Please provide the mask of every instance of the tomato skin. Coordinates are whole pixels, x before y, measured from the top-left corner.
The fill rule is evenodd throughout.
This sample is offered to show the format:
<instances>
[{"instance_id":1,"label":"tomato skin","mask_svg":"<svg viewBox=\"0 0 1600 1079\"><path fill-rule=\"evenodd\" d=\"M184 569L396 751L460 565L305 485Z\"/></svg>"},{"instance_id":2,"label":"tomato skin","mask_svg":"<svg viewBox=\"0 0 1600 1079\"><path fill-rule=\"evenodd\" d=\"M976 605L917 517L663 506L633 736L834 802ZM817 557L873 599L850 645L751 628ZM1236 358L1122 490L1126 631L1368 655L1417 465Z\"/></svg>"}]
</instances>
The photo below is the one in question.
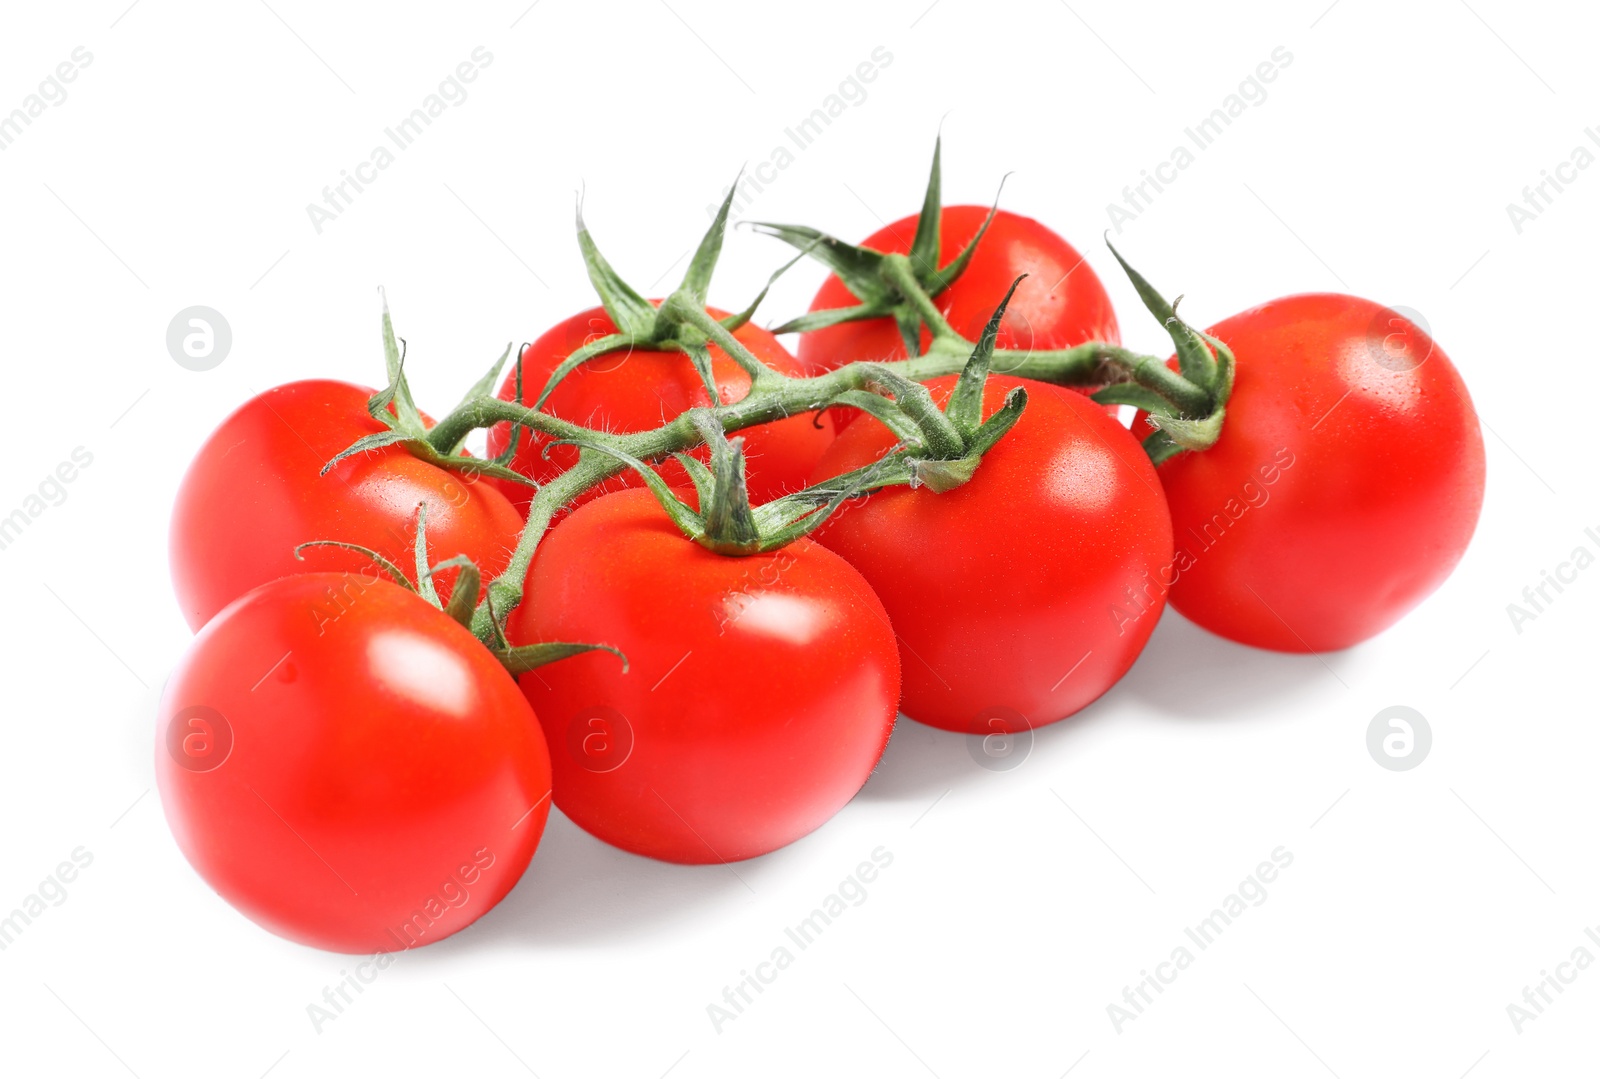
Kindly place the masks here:
<instances>
[{"instance_id":1,"label":"tomato skin","mask_svg":"<svg viewBox=\"0 0 1600 1079\"><path fill-rule=\"evenodd\" d=\"M583 506L545 538L530 568L523 601L506 623L512 643L567 639L605 642L623 650L631 664L627 674L606 654L580 655L520 677L551 744L557 804L573 821L609 844L670 862L699 864L741 860L776 850L818 828L856 794L882 754L895 719L900 677L894 638L882 606L859 575L840 558L803 538L771 555L720 556L682 537L647 490L608 494Z\"/></svg>"},{"instance_id":2,"label":"tomato skin","mask_svg":"<svg viewBox=\"0 0 1600 1079\"><path fill-rule=\"evenodd\" d=\"M260 584L280 577L316 571L365 572L371 563L359 553L329 547L307 548L303 562L295 558L294 547L310 540L339 540L369 547L410 571L417 504L427 502L427 535L434 562L463 553L477 561L486 582L505 567L523 526L521 518L500 492L481 480L426 463L398 444L346 459L324 476L318 474L327 462L362 437L385 429L365 408L372 389L332 380L310 380L286 384L251 398L227 418L205 442L182 480L174 507L169 536L170 569L180 608L191 629L199 629L227 604ZM440 573L441 594L447 596L455 570Z\"/></svg>"},{"instance_id":3,"label":"tomato skin","mask_svg":"<svg viewBox=\"0 0 1600 1079\"><path fill-rule=\"evenodd\" d=\"M1120 343L1119 327L1109 297L1094 270L1069 243L1036 220L999 210L963 274L933 301L958 334L977 342L994 310L1018 274L1032 275L1018 287L1002 321L996 347L1012 349L1058 349L1093 341ZM905 347L893 318L881 318L837 325L803 335L797 353L807 374L817 374L857 360L905 359ZM940 266L954 259L977 232L990 209L962 204L942 209ZM910 214L868 237L861 246L889 253L909 254L918 216ZM815 295L810 311L850 306L860 302L838 278L831 275ZM840 427L853 423L858 411L838 407L829 413ZM921 344L925 351L932 337L924 327Z\"/></svg>"},{"instance_id":4,"label":"tomato skin","mask_svg":"<svg viewBox=\"0 0 1600 1079\"><path fill-rule=\"evenodd\" d=\"M971 481L950 491L890 487L844 509L813 535L860 570L882 600L901 643L904 713L928 725L968 733L1016 732L1063 719L1097 699L1130 668L1157 623L1164 603L1161 574L1172 554L1172 532L1162 491L1147 458L1125 429L1090 400L1065 388L994 375L985 389L985 416L995 410L1011 387L1025 385L1030 396L1020 421L984 458ZM843 431L817 468L818 480L870 463L894 445L894 437L877 422L862 422ZM930 382L936 401L946 399L957 378L951 376Z\"/></svg>"},{"instance_id":5,"label":"tomato skin","mask_svg":"<svg viewBox=\"0 0 1600 1079\"><path fill-rule=\"evenodd\" d=\"M512 678L466 630L413 594L374 575L320 573L277 579L236 600L203 628L167 683L159 712L155 763L162 804L179 847L206 882L243 914L280 936L326 950L354 953L395 952L456 933L495 905L521 877L540 839L549 807L550 761L534 717ZM212 710L209 744L185 712L196 706Z\"/></svg>"},{"instance_id":6,"label":"tomato skin","mask_svg":"<svg viewBox=\"0 0 1600 1079\"><path fill-rule=\"evenodd\" d=\"M1320 652L1348 648L1386 629L1437 588L1459 561L1475 529L1482 503L1486 464L1481 431L1468 391L1450 360L1423 330L1375 302L1338 294L1304 294L1278 299L1220 322L1208 331L1231 346L1237 359L1236 381L1221 437L1209 451L1177 455L1157 469L1171 507L1180 560L1170 602L1186 617L1214 633L1245 644L1287 652Z\"/></svg>"},{"instance_id":7,"label":"tomato skin","mask_svg":"<svg viewBox=\"0 0 1600 1079\"><path fill-rule=\"evenodd\" d=\"M546 402L545 412L573 422L617 432L651 431L693 407L713 404L690 360L682 353L636 349L594 358L568 374ZM810 412L739 432L744 437L750 495L755 505L801 488L833 433ZM615 324L600 306L566 319L524 349L520 357L525 404L537 399L552 372L586 342L617 332ZM524 431L511 467L544 483L577 461L578 449L559 445L543 456L549 438ZM803 374L798 361L768 331L748 323L732 334L761 361L786 375ZM718 346L709 347L720 403L735 403L749 394L750 376ZM580 496L574 507L607 492L643 485L634 473L624 472ZM489 430L489 456L497 456L508 446L510 426L502 423ZM658 463L658 471L673 485L689 484L681 465L669 458ZM524 515L531 497L530 489L495 480ZM498 393L501 400L516 400L516 370L509 372ZM714 318L726 318L726 311L707 309Z\"/></svg>"}]
</instances>

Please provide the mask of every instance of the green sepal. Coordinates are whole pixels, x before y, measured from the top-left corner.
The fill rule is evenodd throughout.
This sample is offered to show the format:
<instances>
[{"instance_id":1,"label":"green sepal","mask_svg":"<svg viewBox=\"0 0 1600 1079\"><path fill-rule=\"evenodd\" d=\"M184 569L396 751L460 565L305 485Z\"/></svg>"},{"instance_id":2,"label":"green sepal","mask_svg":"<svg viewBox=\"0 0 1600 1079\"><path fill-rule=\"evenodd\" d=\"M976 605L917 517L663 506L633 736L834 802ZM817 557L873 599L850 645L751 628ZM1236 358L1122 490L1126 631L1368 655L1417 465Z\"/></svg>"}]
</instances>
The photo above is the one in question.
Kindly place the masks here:
<instances>
[{"instance_id":1,"label":"green sepal","mask_svg":"<svg viewBox=\"0 0 1600 1079\"><path fill-rule=\"evenodd\" d=\"M602 336L586 343L572 353L554 369L531 407L535 410L542 409L548 398L562 381L574 370L586 362L599 356L625 348L631 349L651 338L620 332Z\"/></svg>"},{"instance_id":2,"label":"green sepal","mask_svg":"<svg viewBox=\"0 0 1600 1079\"><path fill-rule=\"evenodd\" d=\"M975 473L980 461L976 455L962 458L945 460L935 459L908 459L911 487L927 486L937 493L943 493L968 482Z\"/></svg>"},{"instance_id":3,"label":"green sepal","mask_svg":"<svg viewBox=\"0 0 1600 1079\"><path fill-rule=\"evenodd\" d=\"M464 627L470 629L473 612L477 603L482 581L481 572L475 562L467 555L459 555L436 564L429 568L427 575L430 579L446 568L458 568L458 573L452 588L450 598L443 608L444 612Z\"/></svg>"},{"instance_id":4,"label":"green sepal","mask_svg":"<svg viewBox=\"0 0 1600 1079\"><path fill-rule=\"evenodd\" d=\"M675 453L673 456L686 471L696 491L699 506L704 507L710 503L715 482L714 474L706 464L689 453Z\"/></svg>"},{"instance_id":5,"label":"green sepal","mask_svg":"<svg viewBox=\"0 0 1600 1079\"><path fill-rule=\"evenodd\" d=\"M1162 325L1173 341L1179 362L1179 370L1183 377L1209 391L1214 390L1216 381L1216 364L1203 336L1191 328L1178 317L1175 304L1183 299L1170 303L1137 271L1129 264L1111 243L1108 235L1104 241L1134 286L1146 308Z\"/></svg>"},{"instance_id":6,"label":"green sepal","mask_svg":"<svg viewBox=\"0 0 1600 1079\"><path fill-rule=\"evenodd\" d=\"M887 368L876 364L863 364L863 369L869 381L883 388L893 395L896 405L916 423L922 435L922 445L929 457L944 459L953 459L964 455L965 442L960 431L934 401L927 385L909 380Z\"/></svg>"},{"instance_id":7,"label":"green sepal","mask_svg":"<svg viewBox=\"0 0 1600 1079\"><path fill-rule=\"evenodd\" d=\"M710 284L724 241L728 215L742 172L742 168L720 207L711 225L703 237L691 261L679 289L694 298L701 307L706 306Z\"/></svg>"},{"instance_id":8,"label":"green sepal","mask_svg":"<svg viewBox=\"0 0 1600 1079\"><path fill-rule=\"evenodd\" d=\"M1156 430L1145 438L1140 445L1153 465L1157 466L1186 451L1165 431Z\"/></svg>"},{"instance_id":9,"label":"green sepal","mask_svg":"<svg viewBox=\"0 0 1600 1079\"><path fill-rule=\"evenodd\" d=\"M805 313L771 329L773 334L794 333L805 333L844 323L885 316L892 310L892 306L883 302L872 302L846 307L822 309Z\"/></svg>"},{"instance_id":10,"label":"green sepal","mask_svg":"<svg viewBox=\"0 0 1600 1079\"><path fill-rule=\"evenodd\" d=\"M916 451L923 450L924 437L921 429L914 420L887 398L865 390L849 390L832 399L831 405L852 407L867 413L890 429L899 442Z\"/></svg>"},{"instance_id":11,"label":"green sepal","mask_svg":"<svg viewBox=\"0 0 1600 1079\"><path fill-rule=\"evenodd\" d=\"M1197 451L1208 449L1215 444L1221 432L1225 417L1225 408L1219 406L1208 416L1198 419L1187 419L1151 413L1150 418L1152 423L1182 449Z\"/></svg>"},{"instance_id":12,"label":"green sepal","mask_svg":"<svg viewBox=\"0 0 1600 1079\"><path fill-rule=\"evenodd\" d=\"M977 249L997 215L999 198L1004 185L1004 177L1001 186L997 191L994 202L984 221L965 246L951 262L929 275L928 279L922 282L931 297L939 295L958 279L966 269Z\"/></svg>"},{"instance_id":13,"label":"green sepal","mask_svg":"<svg viewBox=\"0 0 1600 1079\"><path fill-rule=\"evenodd\" d=\"M736 330L746 324L753 318L756 311L767 296L772 286L790 269L807 256L809 250L803 250L772 273L763 287L750 304L740 312L725 317L719 320L722 325L731 332Z\"/></svg>"},{"instance_id":14,"label":"green sepal","mask_svg":"<svg viewBox=\"0 0 1600 1079\"><path fill-rule=\"evenodd\" d=\"M515 458L525 426L519 422L512 422L508 434L507 444L501 453L490 459L491 463L503 467L509 467ZM514 370L514 401L520 404L524 402L524 385L522 357L528 347L526 343L518 351L518 357Z\"/></svg>"},{"instance_id":15,"label":"green sepal","mask_svg":"<svg viewBox=\"0 0 1600 1079\"><path fill-rule=\"evenodd\" d=\"M547 444L545 452L557 445L576 445L583 452L597 452L620 461L638 474L673 522L689 538L699 543L706 532L699 515L676 497L671 488L654 468L620 448L590 439L569 438L557 440Z\"/></svg>"},{"instance_id":16,"label":"green sepal","mask_svg":"<svg viewBox=\"0 0 1600 1079\"><path fill-rule=\"evenodd\" d=\"M364 436L325 463L318 475L325 475L344 459L398 443L413 443L419 441L426 443L425 439L419 440L414 436L399 430L388 430ZM431 444L426 444L431 451Z\"/></svg>"},{"instance_id":17,"label":"green sepal","mask_svg":"<svg viewBox=\"0 0 1600 1079\"><path fill-rule=\"evenodd\" d=\"M416 512L416 526L414 534L413 550L418 594L436 608L442 609L442 604L429 572L430 566L427 553L426 526L427 505L425 501L418 504Z\"/></svg>"},{"instance_id":18,"label":"green sepal","mask_svg":"<svg viewBox=\"0 0 1600 1079\"><path fill-rule=\"evenodd\" d=\"M707 345L699 341L674 341L666 343L669 348L688 357L700 378L709 400L714 405L721 403L712 360Z\"/></svg>"},{"instance_id":19,"label":"green sepal","mask_svg":"<svg viewBox=\"0 0 1600 1079\"><path fill-rule=\"evenodd\" d=\"M414 593L418 590L395 564L374 550L360 545L344 541L330 540L313 540L298 544L292 552L297 560L304 561L303 550L309 547L324 546L348 550L361 554L373 562L397 584Z\"/></svg>"},{"instance_id":20,"label":"green sepal","mask_svg":"<svg viewBox=\"0 0 1600 1079\"><path fill-rule=\"evenodd\" d=\"M1226 343L1204 331L1195 331L1210 346L1217 366L1211 395L1219 408L1225 406L1230 399L1233 387L1236 365L1235 357L1230 347Z\"/></svg>"},{"instance_id":21,"label":"green sepal","mask_svg":"<svg viewBox=\"0 0 1600 1079\"><path fill-rule=\"evenodd\" d=\"M922 320L919 312L909 305L900 305L893 309L894 318L907 356L918 356L922 353L921 340Z\"/></svg>"},{"instance_id":22,"label":"green sepal","mask_svg":"<svg viewBox=\"0 0 1600 1079\"><path fill-rule=\"evenodd\" d=\"M749 504L742 437L728 439L719 422L707 409L690 409L691 421L710 450L712 481L709 500L701 500L700 513L704 526L705 542L736 550L745 550L759 547L761 537Z\"/></svg>"},{"instance_id":23,"label":"green sepal","mask_svg":"<svg viewBox=\"0 0 1600 1079\"><path fill-rule=\"evenodd\" d=\"M627 673L629 668L627 657L618 649L609 645L556 642L543 642L532 644L491 650L495 657L511 675L516 676L555 661L594 651L605 651L617 657L622 663L623 673Z\"/></svg>"},{"instance_id":24,"label":"green sepal","mask_svg":"<svg viewBox=\"0 0 1600 1079\"><path fill-rule=\"evenodd\" d=\"M488 372L475 383L456 407L458 409L468 406L477 399L494 393L500 372L511 353L513 344L509 341L503 352ZM466 440L465 436L454 446L436 448L447 453L454 453L460 450Z\"/></svg>"},{"instance_id":25,"label":"green sepal","mask_svg":"<svg viewBox=\"0 0 1600 1079\"><path fill-rule=\"evenodd\" d=\"M539 484L531 478L494 461L469 455L440 453L426 437L409 436L396 430L373 433L363 437L328 461L318 474L325 475L344 459L390 445L403 444L412 454L429 463L447 470L493 477L537 489Z\"/></svg>"},{"instance_id":26,"label":"green sepal","mask_svg":"<svg viewBox=\"0 0 1600 1079\"><path fill-rule=\"evenodd\" d=\"M778 549L807 535L819 528L848 500L872 489L909 482L902 454L895 453L829 482L846 481L835 488L827 488L825 492L810 488L765 504L755 511L763 538L761 552Z\"/></svg>"},{"instance_id":27,"label":"green sepal","mask_svg":"<svg viewBox=\"0 0 1600 1079\"><path fill-rule=\"evenodd\" d=\"M952 423L966 436L972 436L981 425L984 390L990 372L993 353L1002 319L1009 303L1017 288L1027 275L1022 273L1012 282L1006 294L990 317L948 400L945 411Z\"/></svg>"},{"instance_id":28,"label":"green sepal","mask_svg":"<svg viewBox=\"0 0 1600 1079\"><path fill-rule=\"evenodd\" d=\"M985 454L1007 434L1020 419L1028 400L1026 387L1018 386L1009 390L999 409L980 425L969 441L968 450L970 455L980 457Z\"/></svg>"},{"instance_id":29,"label":"green sepal","mask_svg":"<svg viewBox=\"0 0 1600 1079\"><path fill-rule=\"evenodd\" d=\"M941 189L941 151L942 137L936 136L929 178L918 220L916 232L908 254L919 281L937 274L941 249L941 224L942 212Z\"/></svg>"},{"instance_id":30,"label":"green sepal","mask_svg":"<svg viewBox=\"0 0 1600 1079\"><path fill-rule=\"evenodd\" d=\"M827 266L858 299L868 303L893 300L894 294L881 277L878 269L884 257L882 253L851 244L811 227L762 222L751 225L756 232L783 240Z\"/></svg>"},{"instance_id":31,"label":"green sepal","mask_svg":"<svg viewBox=\"0 0 1600 1079\"><path fill-rule=\"evenodd\" d=\"M621 333L639 338L648 339L653 335L656 324L656 312L654 307L619 276L600 252L584 222L581 195L577 205L576 215L579 244L591 283L599 296L603 307Z\"/></svg>"},{"instance_id":32,"label":"green sepal","mask_svg":"<svg viewBox=\"0 0 1600 1079\"><path fill-rule=\"evenodd\" d=\"M385 292L380 287L382 335L388 386L368 401L368 411L386 425L419 436L425 434L426 427L414 402L404 374L404 356L393 329L392 319ZM395 407L392 415L389 410L391 403Z\"/></svg>"}]
</instances>

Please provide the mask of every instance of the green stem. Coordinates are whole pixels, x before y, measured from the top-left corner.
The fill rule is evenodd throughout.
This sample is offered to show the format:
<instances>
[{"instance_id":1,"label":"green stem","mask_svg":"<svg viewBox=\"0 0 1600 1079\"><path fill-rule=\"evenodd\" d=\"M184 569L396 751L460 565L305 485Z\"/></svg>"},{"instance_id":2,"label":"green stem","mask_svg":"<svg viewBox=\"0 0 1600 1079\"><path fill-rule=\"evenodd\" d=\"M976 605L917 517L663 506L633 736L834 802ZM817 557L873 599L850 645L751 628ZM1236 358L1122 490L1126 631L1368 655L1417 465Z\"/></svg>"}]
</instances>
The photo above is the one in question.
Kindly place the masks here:
<instances>
[{"instance_id":1,"label":"green stem","mask_svg":"<svg viewBox=\"0 0 1600 1079\"><path fill-rule=\"evenodd\" d=\"M663 303L661 309L668 317L696 328L741 366L752 379L752 389L781 380L786 377L760 360L718 320L714 318L693 298L675 291Z\"/></svg>"},{"instance_id":2,"label":"green stem","mask_svg":"<svg viewBox=\"0 0 1600 1079\"><path fill-rule=\"evenodd\" d=\"M971 349L953 336L940 340L922 357L878 364L854 363L810 378L784 378L751 391L743 400L709 410L727 433L828 407L843 392L864 389L872 380L873 369L887 370L916 383L960 372ZM530 410L519 404L486 397L470 403L440 422L470 428L514 421L557 438L575 437L610 445L647 462L703 443L687 413L653 431L623 434L592 430ZM615 459L586 451L574 466L538 489L530 503L527 523L506 569L488 586L495 611L508 614L520 601L527 569L556 512L627 466ZM995 351L996 367L1012 375L1060 385L1098 385L1108 370L1124 368L1134 359L1146 359L1117 346L1094 342L1068 349L1030 352ZM482 640L492 633L488 600L474 611L472 629Z\"/></svg>"},{"instance_id":3,"label":"green stem","mask_svg":"<svg viewBox=\"0 0 1600 1079\"><path fill-rule=\"evenodd\" d=\"M951 326L918 280L909 258L903 255L890 254L883 257L882 270L884 276L914 307L935 340L963 341L970 353L971 343L965 341Z\"/></svg>"}]
</instances>

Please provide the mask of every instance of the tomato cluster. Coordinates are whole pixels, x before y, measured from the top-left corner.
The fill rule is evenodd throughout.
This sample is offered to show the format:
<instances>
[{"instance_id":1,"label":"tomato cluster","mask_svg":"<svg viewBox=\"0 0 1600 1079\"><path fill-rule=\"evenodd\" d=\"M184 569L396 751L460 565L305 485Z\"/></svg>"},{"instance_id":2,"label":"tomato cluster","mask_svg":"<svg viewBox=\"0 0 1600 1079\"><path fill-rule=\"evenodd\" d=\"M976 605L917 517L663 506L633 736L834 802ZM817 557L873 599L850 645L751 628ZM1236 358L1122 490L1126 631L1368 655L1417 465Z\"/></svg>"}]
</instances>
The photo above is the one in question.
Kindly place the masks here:
<instances>
[{"instance_id":1,"label":"tomato cluster","mask_svg":"<svg viewBox=\"0 0 1600 1079\"><path fill-rule=\"evenodd\" d=\"M177 844L204 880L248 917L289 939L344 952L396 951L435 941L468 926L511 890L533 858L552 803L594 837L637 854L678 863L720 863L764 855L822 826L867 782L899 715L967 737L1027 731L1075 714L1106 692L1136 661L1169 602L1188 619L1242 644L1291 652L1346 648L1381 632L1437 588L1463 554L1481 509L1485 461L1475 413L1460 375L1420 325L1388 308L1346 295L1288 296L1196 332L1131 268L1135 288L1177 345L1167 363L1124 350L1108 293L1079 253L1038 221L974 206L939 207L937 160L924 209L854 247L796 226L769 228L834 270L806 314L777 330L803 335L797 357L775 335L704 301L728 211L726 205L677 293L649 302L620 281L579 224L586 264L603 301L526 345L495 395L498 368L437 424L413 405L385 312L389 383L382 391L326 380L290 383L252 398L218 427L185 475L172 516L171 569L180 609L198 635L164 690L156 737L158 786ZM488 429L485 457L463 448L472 429ZM1112 409L1135 405L1131 430Z\"/></svg>"}]
</instances>

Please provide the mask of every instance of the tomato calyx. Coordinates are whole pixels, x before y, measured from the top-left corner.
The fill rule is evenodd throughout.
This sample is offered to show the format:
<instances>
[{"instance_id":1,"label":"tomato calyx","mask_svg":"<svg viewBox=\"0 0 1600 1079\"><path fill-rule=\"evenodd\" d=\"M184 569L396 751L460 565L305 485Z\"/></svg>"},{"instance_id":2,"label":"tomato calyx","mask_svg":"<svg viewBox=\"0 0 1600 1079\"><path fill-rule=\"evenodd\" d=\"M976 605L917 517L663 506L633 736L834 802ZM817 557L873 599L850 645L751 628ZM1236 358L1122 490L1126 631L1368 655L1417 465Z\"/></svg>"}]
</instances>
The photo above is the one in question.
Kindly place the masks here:
<instances>
[{"instance_id":1,"label":"tomato calyx","mask_svg":"<svg viewBox=\"0 0 1600 1079\"><path fill-rule=\"evenodd\" d=\"M361 438L326 462L319 473L324 476L346 458L401 443L415 456L440 468L473 476L486 475L537 488L535 481L509 468L503 460L487 460L462 452L463 443L472 428L441 430L442 424L431 429L414 402L404 371L405 357L402 338L397 341L386 296L382 300L382 333L388 384L367 400L367 412L387 429ZM494 366L471 387L456 411L492 392L496 380L512 349L509 342Z\"/></svg>"},{"instance_id":2,"label":"tomato calyx","mask_svg":"<svg viewBox=\"0 0 1600 1079\"><path fill-rule=\"evenodd\" d=\"M777 279L803 256L797 256L774 272L754 299L744 310L717 320L707 312L709 287L721 252L736 181L701 240L678 288L658 305L645 298L619 275L600 251L583 219L581 196L576 213L578 241L589 279L617 330L585 342L552 372L531 407L540 410L553 392L568 375L588 361L610 353L638 348L681 352L691 361L711 401L720 400L709 348L714 343L736 361L756 383L780 377L733 337L733 332L749 322Z\"/></svg>"},{"instance_id":3,"label":"tomato calyx","mask_svg":"<svg viewBox=\"0 0 1600 1079\"><path fill-rule=\"evenodd\" d=\"M909 254L888 253L848 243L813 227L763 222L751 226L759 233L781 239L826 265L861 302L852 306L808 312L773 329L773 333L809 332L844 323L893 316L911 357L921 353L920 332L925 322L937 342L957 336L932 301L962 275L996 215L999 197L972 239L950 262L940 267L942 203L941 192L941 138L936 138L930 174Z\"/></svg>"},{"instance_id":4,"label":"tomato calyx","mask_svg":"<svg viewBox=\"0 0 1600 1079\"><path fill-rule=\"evenodd\" d=\"M1156 466L1183 451L1206 451L1220 436L1233 386L1235 358L1228 344L1187 324L1176 312L1182 295L1170 302L1127 262L1106 237L1106 244L1128 277L1149 312L1161 323L1173 341L1179 365L1177 374L1187 390L1199 390L1199 396L1179 396L1161 389L1171 385L1171 371L1163 364L1159 373L1148 356L1140 363L1116 372L1113 383L1091 395L1098 403L1132 405L1146 412L1155 432L1143 440L1143 448Z\"/></svg>"},{"instance_id":5,"label":"tomato calyx","mask_svg":"<svg viewBox=\"0 0 1600 1079\"><path fill-rule=\"evenodd\" d=\"M1009 392L1000 408L986 421L982 416L982 402L1001 321L1018 285L1027 275L1016 278L991 316L942 412L925 384L909 380L879 364L866 365L869 389L848 391L837 398L836 403L859 408L889 427L900 440L899 463L905 472L903 482L913 488L926 486L938 494L956 488L972 478L983 456L1017 423L1027 402L1027 391L1019 386Z\"/></svg>"},{"instance_id":6,"label":"tomato calyx","mask_svg":"<svg viewBox=\"0 0 1600 1079\"><path fill-rule=\"evenodd\" d=\"M588 437L562 440L585 451L610 456L638 473L675 526L690 540L721 555L739 557L771 552L796 541L821 525L849 498L888 483L907 482L887 459L826 483L752 507L747 490L742 437L728 438L713 411L697 407L684 414L710 451L710 466L687 453L672 454L685 468L695 489L698 510L684 502L654 468L617 445Z\"/></svg>"},{"instance_id":7,"label":"tomato calyx","mask_svg":"<svg viewBox=\"0 0 1600 1079\"><path fill-rule=\"evenodd\" d=\"M458 555L430 565L426 532L427 502L417 505L413 550L415 579L379 552L355 543L337 540L312 540L296 545L294 556L303 561L305 549L316 547L334 547L359 553L368 559L390 580L446 614L470 632L482 582L481 570L469 556ZM481 641L501 664L514 676L563 658L596 650L610 652L621 661L624 674L628 669L628 658L619 650L609 645L560 642L543 642L514 647L506 640L498 619L492 619L493 632L489 641ZM451 568L458 570L448 602L442 600L434 583L438 573Z\"/></svg>"}]
</instances>

